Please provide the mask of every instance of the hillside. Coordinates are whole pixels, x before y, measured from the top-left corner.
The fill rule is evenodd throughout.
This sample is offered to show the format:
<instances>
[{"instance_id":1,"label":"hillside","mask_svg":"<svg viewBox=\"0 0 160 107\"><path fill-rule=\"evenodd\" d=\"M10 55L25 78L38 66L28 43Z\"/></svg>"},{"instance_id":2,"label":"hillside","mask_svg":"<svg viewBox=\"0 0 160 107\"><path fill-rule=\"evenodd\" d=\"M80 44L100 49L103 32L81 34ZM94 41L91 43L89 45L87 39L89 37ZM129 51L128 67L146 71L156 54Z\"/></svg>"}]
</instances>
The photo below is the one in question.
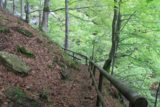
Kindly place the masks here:
<instances>
[{"instance_id":1,"label":"hillside","mask_svg":"<svg viewBox=\"0 0 160 107\"><path fill-rule=\"evenodd\" d=\"M90 79L87 73L79 71L78 66L76 69L71 67L77 66L75 65L71 66L65 61L66 57L63 53L61 49L53 43L49 41L49 40L36 30L30 26L19 19L10 15L5 12L0 11L0 17L1 21L0 24L1 28L0 29L0 51L8 52L18 56L21 59L29 66L31 70L29 72L27 76L22 76L13 72L9 72L12 70L8 70L1 61L0 68L0 99L2 103L2 107L18 107L20 103L15 103L14 99L6 97L5 92L8 88L12 88L13 91L16 87L16 93L21 93L20 89L24 91L30 98L36 100L40 104L36 107L55 107L53 106L60 107L80 107L90 105L90 107L93 107L94 101L95 96L93 88L88 87L89 83L84 80ZM18 46L24 48L32 53L35 57L30 57L18 50ZM64 69L69 75L68 79L64 80L61 76L61 73ZM21 32L19 32L19 28L23 31L29 31L27 32L33 36L28 37ZM84 101L77 101L81 95L81 97L86 97L86 100ZM29 106L23 105L25 107ZM34 104L30 105L31 106Z\"/></svg>"},{"instance_id":2,"label":"hillside","mask_svg":"<svg viewBox=\"0 0 160 107\"><path fill-rule=\"evenodd\" d=\"M76 63L69 59L59 47L44 36L44 34L33 28L26 23L22 21L18 18L11 15L5 12L0 11L0 72L0 107L95 107L96 103L96 93L94 88L91 84L91 80L89 74L85 65L81 65ZM108 96L107 99L108 107L118 107L112 98ZM19 63L19 61L23 61L21 65L28 66L22 71L26 71L21 73L22 68ZM12 58L17 60L12 60Z\"/></svg>"}]
</instances>

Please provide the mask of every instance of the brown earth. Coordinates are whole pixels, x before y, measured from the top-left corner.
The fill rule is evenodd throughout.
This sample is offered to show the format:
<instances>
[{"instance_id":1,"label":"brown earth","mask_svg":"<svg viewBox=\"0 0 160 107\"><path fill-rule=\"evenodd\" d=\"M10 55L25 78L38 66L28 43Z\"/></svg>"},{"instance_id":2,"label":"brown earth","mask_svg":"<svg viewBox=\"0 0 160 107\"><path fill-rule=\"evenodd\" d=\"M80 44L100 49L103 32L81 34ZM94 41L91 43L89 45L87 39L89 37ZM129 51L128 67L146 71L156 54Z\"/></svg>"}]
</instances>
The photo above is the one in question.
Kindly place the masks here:
<instances>
[{"instance_id":1,"label":"brown earth","mask_svg":"<svg viewBox=\"0 0 160 107\"><path fill-rule=\"evenodd\" d=\"M33 28L26 23L22 21L18 18L8 14L9 13L0 11L0 26L9 29L9 32L0 32L0 50L6 51L17 55L32 69L28 76L22 77L13 73L9 71L0 63L0 100L2 100L2 107L8 107L9 101L4 94L5 89L10 86L17 86L23 89L30 96L35 99L39 99L39 93L43 91L47 92L48 96L48 101L44 103L46 107L95 107L96 103L96 93L94 88L91 84L91 80L89 74L85 65L80 65L79 69L74 69L70 67L67 67L67 71L69 71L69 76L67 80L62 80L60 74L62 69L59 63L63 62L64 63L63 59L62 50L55 44L51 42L45 37L37 30ZM29 58L22 54L16 51L16 45L20 45L33 52L36 58ZM106 101L108 107L120 107L120 105L117 106L117 102L112 97L108 95ZM27 37L16 31L16 27L26 29L33 34L33 37ZM54 65L53 63L54 60Z\"/></svg>"}]
</instances>

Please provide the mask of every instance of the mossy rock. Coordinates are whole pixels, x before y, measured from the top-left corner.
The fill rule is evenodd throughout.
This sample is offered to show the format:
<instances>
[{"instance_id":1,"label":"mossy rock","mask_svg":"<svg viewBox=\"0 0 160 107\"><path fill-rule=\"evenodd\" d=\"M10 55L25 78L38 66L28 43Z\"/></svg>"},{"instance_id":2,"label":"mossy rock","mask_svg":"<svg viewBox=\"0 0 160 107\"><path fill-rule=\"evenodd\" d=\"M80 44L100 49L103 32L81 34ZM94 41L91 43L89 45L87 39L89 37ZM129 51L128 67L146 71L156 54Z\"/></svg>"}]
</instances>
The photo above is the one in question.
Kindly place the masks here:
<instances>
[{"instance_id":1,"label":"mossy rock","mask_svg":"<svg viewBox=\"0 0 160 107\"><path fill-rule=\"evenodd\" d=\"M15 55L4 51L0 51L0 62L5 65L8 69L14 71L14 73L23 75L23 76L28 74L28 73L30 70L29 66L26 65L25 62L24 62L19 58L17 58L19 57Z\"/></svg>"},{"instance_id":2,"label":"mossy rock","mask_svg":"<svg viewBox=\"0 0 160 107\"><path fill-rule=\"evenodd\" d=\"M0 33L9 33L10 32L9 28L3 27L1 25L0 29Z\"/></svg>"},{"instance_id":3,"label":"mossy rock","mask_svg":"<svg viewBox=\"0 0 160 107\"><path fill-rule=\"evenodd\" d=\"M27 30L26 30L22 28L17 28L17 31L25 36L30 37L34 36L33 35L32 33Z\"/></svg>"},{"instance_id":4,"label":"mossy rock","mask_svg":"<svg viewBox=\"0 0 160 107\"><path fill-rule=\"evenodd\" d=\"M23 90L18 87L9 87L9 88L5 90L5 94L8 99L11 100L13 107L16 107L14 106L19 107L44 107L42 106L43 104L33 99L28 96L27 95Z\"/></svg>"},{"instance_id":5,"label":"mossy rock","mask_svg":"<svg viewBox=\"0 0 160 107\"><path fill-rule=\"evenodd\" d=\"M27 56L27 57L34 58L35 58L35 56L32 52L28 50L24 47L19 45L17 45L17 51Z\"/></svg>"}]
</instances>

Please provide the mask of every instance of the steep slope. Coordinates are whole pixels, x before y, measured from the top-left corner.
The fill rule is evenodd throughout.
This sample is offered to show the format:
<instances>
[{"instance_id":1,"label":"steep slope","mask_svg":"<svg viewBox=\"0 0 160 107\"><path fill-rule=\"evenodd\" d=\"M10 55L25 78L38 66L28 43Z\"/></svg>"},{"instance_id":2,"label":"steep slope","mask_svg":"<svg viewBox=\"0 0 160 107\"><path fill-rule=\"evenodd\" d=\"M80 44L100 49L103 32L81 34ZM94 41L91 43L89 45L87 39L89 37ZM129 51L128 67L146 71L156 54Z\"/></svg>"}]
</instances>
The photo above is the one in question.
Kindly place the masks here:
<instances>
[{"instance_id":1,"label":"steep slope","mask_svg":"<svg viewBox=\"0 0 160 107\"><path fill-rule=\"evenodd\" d=\"M1 61L0 68L0 99L2 107L8 107L6 106L16 107L21 105L14 104L14 102L5 95L5 91L12 86L17 87L21 89L31 98L35 100L40 102L42 106L49 107L86 107L86 106L90 107L94 107L93 105L95 92L89 87L90 85L89 75L83 70L74 69L68 66L65 60L63 53L60 48L53 43L48 40L47 38L43 37L41 33L19 19L5 12L0 11L0 51L4 51L18 56L22 60L32 69L27 76L16 75L13 71L6 68ZM61 73L64 68L67 71L69 76L67 79L63 80L61 77ZM35 57L28 57L29 52L33 54ZM23 48L19 48L20 45ZM29 51L27 54L26 50ZM65 68L62 66L67 66ZM19 91L15 93L20 93ZM19 89L15 89L16 91ZM26 105L22 105L26 107Z\"/></svg>"},{"instance_id":2,"label":"steep slope","mask_svg":"<svg viewBox=\"0 0 160 107\"><path fill-rule=\"evenodd\" d=\"M0 11L0 52L2 53L7 52L8 55L14 57L12 60L8 59L7 60L11 64L4 64L0 55L0 107L95 107L96 103L96 93L94 88L91 83L91 79L89 73L87 70L87 66L83 65L80 65L73 61L69 59L59 47L54 43L49 40L44 34L33 28L26 23L22 21L18 18L11 15L4 11ZM109 94L106 98L106 102L109 107L121 107ZM24 63L29 67L27 73L25 72L26 75L21 75L19 69L20 71L23 67L19 66ZM16 67L20 67L18 69L18 73L15 73L17 70L13 69ZM24 61L17 66L17 61ZM5 58L5 56L2 57Z\"/></svg>"}]
</instances>

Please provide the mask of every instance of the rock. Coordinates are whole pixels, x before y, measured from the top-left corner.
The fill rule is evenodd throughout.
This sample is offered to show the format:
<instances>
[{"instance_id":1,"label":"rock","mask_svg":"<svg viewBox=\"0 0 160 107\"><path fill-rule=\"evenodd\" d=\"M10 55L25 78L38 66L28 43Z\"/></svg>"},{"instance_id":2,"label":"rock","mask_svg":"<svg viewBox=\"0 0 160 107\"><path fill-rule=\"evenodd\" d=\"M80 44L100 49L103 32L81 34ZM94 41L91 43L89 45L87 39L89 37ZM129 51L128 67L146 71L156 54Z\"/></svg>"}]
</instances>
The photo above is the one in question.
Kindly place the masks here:
<instances>
[{"instance_id":1,"label":"rock","mask_svg":"<svg viewBox=\"0 0 160 107\"><path fill-rule=\"evenodd\" d=\"M33 99L26 95L26 94L23 90L18 87L8 87L10 88L6 89L5 94L7 98L11 101L13 106L10 107L43 107L41 103Z\"/></svg>"},{"instance_id":2,"label":"rock","mask_svg":"<svg viewBox=\"0 0 160 107\"><path fill-rule=\"evenodd\" d=\"M4 51L0 51L0 62L5 65L8 69L14 71L14 73L23 75L27 75L30 70L30 68L19 58L17 58L19 57L15 55Z\"/></svg>"}]
</instances>

